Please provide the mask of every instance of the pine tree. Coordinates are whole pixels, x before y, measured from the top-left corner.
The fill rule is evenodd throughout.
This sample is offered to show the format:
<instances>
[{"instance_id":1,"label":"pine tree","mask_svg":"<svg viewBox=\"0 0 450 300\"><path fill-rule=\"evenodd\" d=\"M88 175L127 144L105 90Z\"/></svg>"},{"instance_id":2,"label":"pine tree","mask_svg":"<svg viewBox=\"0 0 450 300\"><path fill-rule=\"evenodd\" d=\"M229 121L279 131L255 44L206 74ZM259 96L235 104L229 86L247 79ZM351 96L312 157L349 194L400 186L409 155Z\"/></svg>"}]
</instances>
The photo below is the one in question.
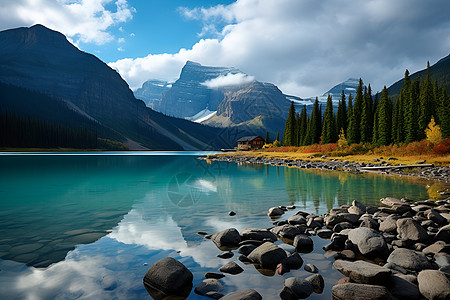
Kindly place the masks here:
<instances>
[{"instance_id":1,"label":"pine tree","mask_svg":"<svg viewBox=\"0 0 450 300\"><path fill-rule=\"evenodd\" d=\"M332 96L328 94L327 105L324 114L323 120L322 133L322 144L334 143L338 140L338 136L337 132L335 116L333 111Z\"/></svg>"},{"instance_id":2,"label":"pine tree","mask_svg":"<svg viewBox=\"0 0 450 300\"><path fill-rule=\"evenodd\" d=\"M295 145L296 137L295 128L296 124L295 115L295 110L294 103L292 100L291 104L286 122L283 137L283 144L286 146L291 146Z\"/></svg>"},{"instance_id":3,"label":"pine tree","mask_svg":"<svg viewBox=\"0 0 450 300\"><path fill-rule=\"evenodd\" d=\"M381 96L380 102L378 106L378 139L377 144L382 145L387 145L391 143L391 138L392 116L392 104L387 91L386 86L384 86Z\"/></svg>"},{"instance_id":4,"label":"pine tree","mask_svg":"<svg viewBox=\"0 0 450 300\"><path fill-rule=\"evenodd\" d=\"M265 142L265 144L269 144L270 140L269 142L269 133L270 132L266 131Z\"/></svg>"},{"instance_id":5,"label":"pine tree","mask_svg":"<svg viewBox=\"0 0 450 300\"><path fill-rule=\"evenodd\" d=\"M316 96L316 99L314 103L313 109L308 125L307 141L308 143L306 144L315 144L319 143L321 134L321 114L319 106L318 98Z\"/></svg>"},{"instance_id":6,"label":"pine tree","mask_svg":"<svg viewBox=\"0 0 450 300\"><path fill-rule=\"evenodd\" d=\"M419 139L418 128L419 130L418 121L418 117L419 113L418 110L419 84L421 78L417 77L411 82L409 78L409 73L406 69L405 76L405 81L404 86L409 86L409 89L406 88L406 91L409 90L407 101L405 104L405 139L405 143L410 143Z\"/></svg>"},{"instance_id":7,"label":"pine tree","mask_svg":"<svg viewBox=\"0 0 450 300\"><path fill-rule=\"evenodd\" d=\"M277 130L276 141L279 141L279 130Z\"/></svg>"},{"instance_id":8,"label":"pine tree","mask_svg":"<svg viewBox=\"0 0 450 300\"><path fill-rule=\"evenodd\" d=\"M360 78L353 106L353 109L348 129L348 140L350 144L357 143L361 142L361 132L360 128L361 122L362 104L363 98L363 82Z\"/></svg>"},{"instance_id":9,"label":"pine tree","mask_svg":"<svg viewBox=\"0 0 450 300\"><path fill-rule=\"evenodd\" d=\"M339 102L336 117L336 126L339 133L343 128L345 134L347 130L347 114L346 99L344 91L342 91L341 96L341 98Z\"/></svg>"},{"instance_id":10,"label":"pine tree","mask_svg":"<svg viewBox=\"0 0 450 300\"><path fill-rule=\"evenodd\" d=\"M346 134L348 139L348 130L350 123L351 118L353 113L353 104L352 99L353 101L352 95L350 92L348 99L347 117L346 126L347 124L347 130Z\"/></svg>"},{"instance_id":11,"label":"pine tree","mask_svg":"<svg viewBox=\"0 0 450 300\"><path fill-rule=\"evenodd\" d=\"M419 126L418 134L419 132L419 139L423 139L425 136L425 129L430 121L433 113L433 94L432 85L430 81L430 66L428 61L427 68L427 74L425 79L421 82L420 97L419 99L420 103Z\"/></svg>"},{"instance_id":12,"label":"pine tree","mask_svg":"<svg viewBox=\"0 0 450 300\"><path fill-rule=\"evenodd\" d=\"M377 102L375 113L374 116L373 134L372 143L374 144L378 144L379 134L378 135L379 111L379 106ZM378 98L377 93L376 98L376 99Z\"/></svg>"},{"instance_id":13,"label":"pine tree","mask_svg":"<svg viewBox=\"0 0 450 300\"><path fill-rule=\"evenodd\" d=\"M361 142L371 142L372 140L373 130L372 125L373 127L373 114L372 109L373 103L370 84L368 88L364 87L364 95L362 104L361 123Z\"/></svg>"},{"instance_id":14,"label":"pine tree","mask_svg":"<svg viewBox=\"0 0 450 300\"><path fill-rule=\"evenodd\" d=\"M297 111L296 116L296 126L295 133L296 131L295 142L295 146L300 146L300 131L301 121L299 113Z\"/></svg>"},{"instance_id":15,"label":"pine tree","mask_svg":"<svg viewBox=\"0 0 450 300\"><path fill-rule=\"evenodd\" d=\"M308 120L306 106L305 104L302 109L300 117L299 136L299 146L306 145L306 141L307 127Z\"/></svg>"}]
</instances>

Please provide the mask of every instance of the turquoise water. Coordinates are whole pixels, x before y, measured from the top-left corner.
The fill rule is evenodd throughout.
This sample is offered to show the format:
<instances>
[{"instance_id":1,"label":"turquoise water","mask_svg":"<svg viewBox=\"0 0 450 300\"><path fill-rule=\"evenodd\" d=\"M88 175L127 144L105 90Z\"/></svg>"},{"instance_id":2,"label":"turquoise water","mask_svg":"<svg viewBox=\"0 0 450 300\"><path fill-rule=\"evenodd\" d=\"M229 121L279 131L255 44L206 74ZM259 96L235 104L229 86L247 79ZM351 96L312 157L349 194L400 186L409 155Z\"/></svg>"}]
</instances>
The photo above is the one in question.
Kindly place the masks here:
<instances>
[{"instance_id":1,"label":"turquoise water","mask_svg":"<svg viewBox=\"0 0 450 300\"><path fill-rule=\"evenodd\" d=\"M76 298L97 299L107 298L150 299L142 283L142 279L150 264L168 255L182 261L194 274L194 286L202 280L204 272L215 271L228 261L216 257L220 252L212 242L197 234L198 230L212 233L231 227L241 230L247 228L266 228L272 225L266 214L268 207L295 204L298 208L282 217L286 218L300 210L321 214L332 208L356 199L368 205L378 205L378 199L386 196L403 197L420 200L429 198L425 186L405 179L367 174L356 174L260 165L240 165L222 162L208 162L197 158L200 153L159 152L155 153L97 153L0 155L0 294L2 299L72 299ZM266 276L261 274L252 266L237 262L246 270L238 275L227 275L222 281L225 293L242 289L254 288L267 299L276 299L283 285L283 279L292 276L305 277L311 274L301 270L292 271L283 275ZM326 288L322 295L313 295L308 299L330 299L331 287L341 275L330 267L334 259L323 258L321 247L329 242L313 236L316 249L311 253L301 255L305 262L315 264L325 278ZM189 299L208 299L192 293ZM231 209L238 214L232 217L227 214ZM237 261L237 251L231 260Z\"/></svg>"}]
</instances>

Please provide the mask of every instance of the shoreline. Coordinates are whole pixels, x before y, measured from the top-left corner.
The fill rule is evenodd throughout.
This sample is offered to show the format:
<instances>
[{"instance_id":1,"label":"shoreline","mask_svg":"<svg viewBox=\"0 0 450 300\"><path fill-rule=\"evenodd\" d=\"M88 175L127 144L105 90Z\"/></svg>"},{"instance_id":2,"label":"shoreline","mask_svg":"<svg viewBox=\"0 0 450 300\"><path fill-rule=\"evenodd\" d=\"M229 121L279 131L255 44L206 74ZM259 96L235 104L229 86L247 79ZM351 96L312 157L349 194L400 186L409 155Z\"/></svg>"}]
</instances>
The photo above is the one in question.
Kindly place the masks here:
<instances>
[{"instance_id":1,"label":"shoreline","mask_svg":"<svg viewBox=\"0 0 450 300\"><path fill-rule=\"evenodd\" d=\"M266 164L274 166L280 166L295 167L305 169L318 169L336 171L358 173L366 172L392 176L408 176L423 179L437 181L445 183L450 183L450 166L445 166L425 165L425 161L416 162L414 168L405 168L405 166L391 164L391 162L397 159L391 158L385 160L376 158L373 163L360 162L330 158L323 156L319 159L312 160L303 158L299 159L281 158L272 157L270 152L250 152L241 154L237 152L230 153L209 156L206 158L215 161L222 161L238 163L257 164ZM372 167L382 167L382 166L394 168L383 170L366 170L363 168ZM423 163L424 167L418 167ZM262 154L260 157L258 154Z\"/></svg>"}]
</instances>

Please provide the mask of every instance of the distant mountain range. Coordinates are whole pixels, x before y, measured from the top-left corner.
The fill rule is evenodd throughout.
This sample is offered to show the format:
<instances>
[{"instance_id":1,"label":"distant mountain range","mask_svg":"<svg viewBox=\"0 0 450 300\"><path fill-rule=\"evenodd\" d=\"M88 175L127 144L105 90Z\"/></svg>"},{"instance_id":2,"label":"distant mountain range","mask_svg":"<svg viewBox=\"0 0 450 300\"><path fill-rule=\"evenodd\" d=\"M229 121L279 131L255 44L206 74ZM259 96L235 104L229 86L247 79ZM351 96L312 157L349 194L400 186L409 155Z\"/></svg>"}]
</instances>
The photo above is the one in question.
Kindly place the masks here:
<instances>
[{"instance_id":1,"label":"distant mountain range","mask_svg":"<svg viewBox=\"0 0 450 300\"><path fill-rule=\"evenodd\" d=\"M211 126L225 128L233 127L252 132L256 135L264 135L267 129L273 138L278 130L283 129L290 103L292 100L298 110L302 109L303 105L307 105L307 112L311 111L315 98L309 98L305 99L295 96L283 94L275 84L261 82L235 68L203 66L197 63L188 61L182 69L179 79L172 84L158 80L150 80L145 82L142 87L135 91L136 98L141 99L150 107L165 114L183 118ZM336 107L343 89L347 97L351 93L355 94L359 79L350 79L335 86L318 98L320 102L326 102L328 94L332 95Z\"/></svg>"},{"instance_id":2,"label":"distant mountain range","mask_svg":"<svg viewBox=\"0 0 450 300\"><path fill-rule=\"evenodd\" d=\"M123 142L132 149L170 149L177 150L214 149L231 146L235 142L233 134L229 134L225 129L219 129L201 125L181 119L166 116L149 108L141 101L136 99L126 83L119 74L93 55L81 51L71 44L64 35L40 25L36 25L28 28L11 29L0 32L0 111L11 113L21 116L37 118L54 123L79 127L87 127L98 132L99 136ZM57 106L59 117L52 114L53 109Z\"/></svg>"}]
</instances>

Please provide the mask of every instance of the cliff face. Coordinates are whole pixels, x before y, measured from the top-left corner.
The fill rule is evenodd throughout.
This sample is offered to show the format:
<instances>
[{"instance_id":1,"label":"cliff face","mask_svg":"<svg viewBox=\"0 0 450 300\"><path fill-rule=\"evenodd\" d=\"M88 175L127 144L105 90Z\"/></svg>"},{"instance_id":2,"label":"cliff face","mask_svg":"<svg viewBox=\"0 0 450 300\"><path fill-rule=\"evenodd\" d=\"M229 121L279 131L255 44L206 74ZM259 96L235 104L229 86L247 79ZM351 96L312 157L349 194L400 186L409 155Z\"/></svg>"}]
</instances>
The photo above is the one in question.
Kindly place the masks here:
<instances>
[{"instance_id":1,"label":"cliff face","mask_svg":"<svg viewBox=\"0 0 450 300\"><path fill-rule=\"evenodd\" d=\"M159 106L155 106L155 110L159 111L167 115L184 118L193 116L206 108L212 111L215 111L223 98L223 89L218 88L214 89L209 88L205 83L210 80L229 74L234 74L243 73L238 70L233 68L213 67L203 66L194 62L188 61L183 68L179 78L166 93L162 95L161 101Z\"/></svg>"},{"instance_id":2,"label":"cliff face","mask_svg":"<svg viewBox=\"0 0 450 300\"><path fill-rule=\"evenodd\" d=\"M214 129L184 121L166 117L146 107L142 101L136 99L126 83L117 72L93 55L81 51L73 45L60 33L49 29L41 25L36 25L29 28L18 28L0 32L0 82L13 86L24 88L45 94L67 105L67 109L72 110L116 133L122 141L132 140L148 148L157 149L205 149L214 134ZM223 146L212 142L215 148ZM19 115L24 112L18 111L13 111ZM15 101L9 97L7 101Z\"/></svg>"}]
</instances>

